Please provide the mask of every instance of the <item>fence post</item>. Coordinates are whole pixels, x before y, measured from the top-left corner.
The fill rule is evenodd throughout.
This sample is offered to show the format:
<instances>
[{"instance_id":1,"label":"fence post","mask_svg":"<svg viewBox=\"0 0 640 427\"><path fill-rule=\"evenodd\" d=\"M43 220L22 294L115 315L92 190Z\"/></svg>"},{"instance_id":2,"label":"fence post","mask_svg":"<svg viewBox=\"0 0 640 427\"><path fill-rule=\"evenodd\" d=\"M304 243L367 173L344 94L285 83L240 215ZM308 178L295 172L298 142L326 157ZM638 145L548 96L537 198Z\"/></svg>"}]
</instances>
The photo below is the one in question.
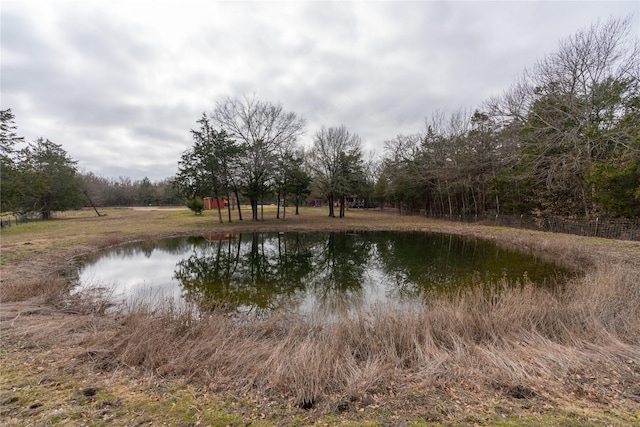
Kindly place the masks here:
<instances>
[{"instance_id":1,"label":"fence post","mask_svg":"<svg viewBox=\"0 0 640 427\"><path fill-rule=\"evenodd\" d=\"M599 218L600 217L596 217L595 222L595 230L594 237L597 237L598 235Z\"/></svg>"}]
</instances>

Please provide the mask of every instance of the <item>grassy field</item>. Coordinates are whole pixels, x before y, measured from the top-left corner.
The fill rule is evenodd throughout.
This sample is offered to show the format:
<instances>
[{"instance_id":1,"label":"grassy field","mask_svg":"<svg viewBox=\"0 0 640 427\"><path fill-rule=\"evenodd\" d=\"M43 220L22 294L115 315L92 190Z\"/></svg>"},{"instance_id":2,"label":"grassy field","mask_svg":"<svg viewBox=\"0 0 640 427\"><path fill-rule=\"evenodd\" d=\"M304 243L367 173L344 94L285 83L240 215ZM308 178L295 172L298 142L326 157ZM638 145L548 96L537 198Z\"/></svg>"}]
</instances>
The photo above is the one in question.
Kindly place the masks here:
<instances>
[{"instance_id":1,"label":"grassy field","mask_svg":"<svg viewBox=\"0 0 640 427\"><path fill-rule=\"evenodd\" d=\"M286 220L276 220L273 208L266 208L264 222L246 221L219 224L214 213L197 216L186 210L106 210L103 218L90 211L64 213L52 221L27 223L1 230L0 325L1 329L0 416L3 425L529 425L640 425L640 243L559 235L486 226L440 222L390 213L348 211L346 219L328 218L325 210L306 208L297 217L288 209ZM216 231L274 231L345 230L425 230L486 238L506 247L532 253L580 272L577 278L555 292L531 287L509 290L489 299L480 291L430 298L429 306L401 312L385 309L338 319L334 324L320 326L283 314L255 322L239 323L220 313L204 316L168 305L161 310L140 304L126 311L105 311L107 304L101 295L90 292L70 296L65 278L83 254L129 241Z\"/></svg>"}]
</instances>

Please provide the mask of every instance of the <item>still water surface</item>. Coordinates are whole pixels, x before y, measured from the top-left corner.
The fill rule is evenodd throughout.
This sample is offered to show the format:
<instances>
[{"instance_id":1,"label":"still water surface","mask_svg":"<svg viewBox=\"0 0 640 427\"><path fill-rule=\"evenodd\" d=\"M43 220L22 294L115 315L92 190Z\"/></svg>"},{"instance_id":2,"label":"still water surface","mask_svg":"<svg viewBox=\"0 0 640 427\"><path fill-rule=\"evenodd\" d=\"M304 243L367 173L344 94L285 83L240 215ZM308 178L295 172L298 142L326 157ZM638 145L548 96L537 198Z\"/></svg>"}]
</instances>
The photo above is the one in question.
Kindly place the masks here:
<instances>
[{"instance_id":1,"label":"still water surface","mask_svg":"<svg viewBox=\"0 0 640 427\"><path fill-rule=\"evenodd\" d=\"M204 312L215 306L233 312L252 312L264 314L276 309L287 309L302 313L319 312L327 313L380 303L391 304L406 304L418 301L430 290L449 291L482 283L522 284L526 279L546 287L568 273L562 268L529 255L500 248L491 242L443 234L396 232L373 232L333 233L251 233L172 238L124 245L96 254L85 260L79 271L79 287L95 286L111 288L115 296L193 302Z\"/></svg>"}]
</instances>

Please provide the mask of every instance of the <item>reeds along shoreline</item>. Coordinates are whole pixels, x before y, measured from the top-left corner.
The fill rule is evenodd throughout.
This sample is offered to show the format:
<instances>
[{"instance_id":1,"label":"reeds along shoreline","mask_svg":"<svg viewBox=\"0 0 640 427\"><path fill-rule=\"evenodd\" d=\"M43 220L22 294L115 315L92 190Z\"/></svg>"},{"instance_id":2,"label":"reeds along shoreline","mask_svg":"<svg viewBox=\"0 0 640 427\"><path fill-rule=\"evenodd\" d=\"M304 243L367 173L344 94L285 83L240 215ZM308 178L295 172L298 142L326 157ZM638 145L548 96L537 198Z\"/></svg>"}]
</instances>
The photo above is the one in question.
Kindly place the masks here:
<instances>
[{"instance_id":1,"label":"reeds along shoreline","mask_svg":"<svg viewBox=\"0 0 640 427\"><path fill-rule=\"evenodd\" d=\"M125 315L117 331L95 331L85 344L90 353L92 348L112 349L102 353L102 363L136 366L163 376L205 377L210 382L248 389L254 387L294 396L300 405L311 405L330 395L357 396L367 392L390 393L389 384L398 384L410 372L414 381L446 388L472 383L475 387L508 387L525 384L533 391L560 379L577 369L583 372L618 372L620 382L637 383L640 377L640 288L637 281L639 270L604 264L555 291L527 285L521 288L502 289L497 297L487 298L487 293L479 289L466 291L455 296L432 296L428 305L406 311L389 310L381 307L371 312L341 317L331 324L319 325L283 314L255 322L237 322L222 314L197 317L195 311L169 306L160 311L139 305Z\"/></svg>"}]
</instances>

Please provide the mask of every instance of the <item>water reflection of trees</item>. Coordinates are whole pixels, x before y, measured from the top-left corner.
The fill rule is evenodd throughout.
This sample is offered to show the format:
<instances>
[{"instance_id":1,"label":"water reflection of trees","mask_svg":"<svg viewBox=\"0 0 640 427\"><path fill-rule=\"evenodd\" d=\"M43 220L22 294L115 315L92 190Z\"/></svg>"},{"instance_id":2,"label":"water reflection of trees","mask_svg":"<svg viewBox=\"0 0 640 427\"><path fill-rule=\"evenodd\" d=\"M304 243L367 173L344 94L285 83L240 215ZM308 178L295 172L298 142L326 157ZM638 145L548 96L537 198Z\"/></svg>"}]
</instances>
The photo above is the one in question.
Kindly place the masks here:
<instances>
[{"instance_id":1,"label":"water reflection of trees","mask_svg":"<svg viewBox=\"0 0 640 427\"><path fill-rule=\"evenodd\" d=\"M429 289L442 290L474 285L480 282L496 282L506 276L515 281L525 274L536 283L558 271L554 266L537 261L529 255L500 249L490 242L439 234L380 232L357 233L270 233L222 234L203 237L177 238L146 242L114 248L108 257L119 258L146 256L153 258L153 251L172 254L170 258L178 260L173 271L174 277L180 284L183 298L198 304L203 312L219 307L232 312L249 311L263 315L278 309L307 312L315 310L328 314L368 304L381 297L399 301L412 300ZM166 256L159 259L166 263Z\"/></svg>"},{"instance_id":2,"label":"water reflection of trees","mask_svg":"<svg viewBox=\"0 0 640 427\"><path fill-rule=\"evenodd\" d=\"M204 311L218 306L231 311L252 311L263 313L278 309L298 310L305 300L313 305L314 309L324 313L331 313L360 306L367 303L364 288L366 283L385 290L387 298L413 299L432 288L439 291L470 285L479 280L497 280L505 274L502 262L506 259L512 266L521 264L524 257L499 250L492 243L438 234L376 232L372 233L253 233L234 236L212 243L191 241L194 245L193 254L177 264L174 277L182 283L184 299L198 303ZM373 280L369 274L375 271Z\"/></svg>"},{"instance_id":3,"label":"water reflection of trees","mask_svg":"<svg viewBox=\"0 0 640 427\"><path fill-rule=\"evenodd\" d=\"M427 291L434 290L439 292L486 284L506 283L510 285L520 284L525 276L537 283L542 282L554 271L559 271L558 267L535 259L530 255L500 248L492 242L446 234L402 233L383 232L373 234L370 239L376 244L378 265L394 285L392 291L403 297L413 298Z\"/></svg>"},{"instance_id":4,"label":"water reflection of trees","mask_svg":"<svg viewBox=\"0 0 640 427\"><path fill-rule=\"evenodd\" d=\"M270 262L263 259L261 254L270 251L260 234L240 235L232 235L211 243L203 243L194 247L192 255L178 262L173 276L182 284L184 299L197 303L205 312L215 307L223 307L227 310L249 310L260 311L276 309L292 300L296 290L295 282L279 275Z\"/></svg>"},{"instance_id":5,"label":"water reflection of trees","mask_svg":"<svg viewBox=\"0 0 640 427\"><path fill-rule=\"evenodd\" d=\"M204 240L204 237L177 237L158 239L153 239L120 245L110 248L106 254L103 252L97 252L86 260L90 262L106 256L112 258L125 258L134 257L139 255L143 255L147 258L151 257L154 251L159 251L171 254L181 254L186 252L195 244Z\"/></svg>"},{"instance_id":6,"label":"water reflection of trees","mask_svg":"<svg viewBox=\"0 0 640 427\"><path fill-rule=\"evenodd\" d=\"M371 242L360 235L352 233L330 233L325 244L314 246L314 271L308 282L308 288L316 302L318 310L331 312L342 309L355 307L363 304L363 286L368 263L371 253Z\"/></svg>"},{"instance_id":7,"label":"water reflection of trees","mask_svg":"<svg viewBox=\"0 0 640 427\"><path fill-rule=\"evenodd\" d=\"M471 282L481 263L479 256L481 249L475 241L442 234L410 233L376 233L371 238L376 244L378 265L393 285L393 291L404 297L414 297L425 291L432 289L443 290L449 287Z\"/></svg>"},{"instance_id":8,"label":"water reflection of trees","mask_svg":"<svg viewBox=\"0 0 640 427\"><path fill-rule=\"evenodd\" d=\"M370 243L355 236L349 236L343 233L280 233L252 233L235 236L213 243L194 246L192 255L178 262L174 276L182 285L184 299L197 303L204 310L210 310L217 306L230 311L253 311L260 313L280 309L297 310L305 298L311 297L318 304L328 309L356 303L361 298L363 278L370 249Z\"/></svg>"}]
</instances>

